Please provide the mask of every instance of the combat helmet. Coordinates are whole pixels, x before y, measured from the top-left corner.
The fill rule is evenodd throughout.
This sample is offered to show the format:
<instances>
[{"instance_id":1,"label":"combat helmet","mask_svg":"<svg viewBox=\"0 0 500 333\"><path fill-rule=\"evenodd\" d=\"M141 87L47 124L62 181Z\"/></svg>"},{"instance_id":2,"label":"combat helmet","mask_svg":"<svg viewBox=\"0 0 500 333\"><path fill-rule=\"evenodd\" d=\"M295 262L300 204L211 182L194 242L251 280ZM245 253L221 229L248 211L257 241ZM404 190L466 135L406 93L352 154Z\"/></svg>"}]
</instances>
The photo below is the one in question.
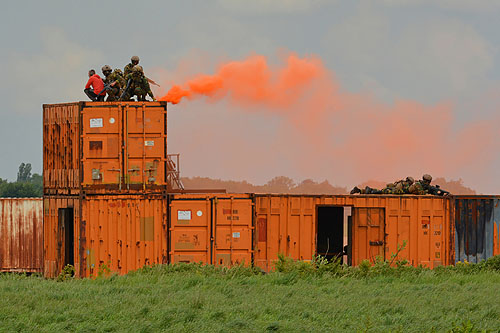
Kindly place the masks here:
<instances>
[{"instance_id":1,"label":"combat helmet","mask_svg":"<svg viewBox=\"0 0 500 333\"><path fill-rule=\"evenodd\" d=\"M140 60L138 56L132 56L131 58L131 62L134 63L134 62L138 64Z\"/></svg>"},{"instance_id":2,"label":"combat helmet","mask_svg":"<svg viewBox=\"0 0 500 333\"><path fill-rule=\"evenodd\" d=\"M422 178L423 180L430 183L432 180L432 176L428 174L424 174Z\"/></svg>"},{"instance_id":3,"label":"combat helmet","mask_svg":"<svg viewBox=\"0 0 500 333\"><path fill-rule=\"evenodd\" d=\"M413 177L409 176L407 177L406 178L406 182L410 184L413 184L415 182Z\"/></svg>"},{"instance_id":4,"label":"combat helmet","mask_svg":"<svg viewBox=\"0 0 500 333\"><path fill-rule=\"evenodd\" d=\"M104 65L102 68L102 73L105 74L107 72L111 73L112 72L112 68L108 65Z\"/></svg>"},{"instance_id":5,"label":"combat helmet","mask_svg":"<svg viewBox=\"0 0 500 333\"><path fill-rule=\"evenodd\" d=\"M143 74L143 70L142 66L138 65L136 65L132 68L132 72L134 73L138 73Z\"/></svg>"}]
</instances>

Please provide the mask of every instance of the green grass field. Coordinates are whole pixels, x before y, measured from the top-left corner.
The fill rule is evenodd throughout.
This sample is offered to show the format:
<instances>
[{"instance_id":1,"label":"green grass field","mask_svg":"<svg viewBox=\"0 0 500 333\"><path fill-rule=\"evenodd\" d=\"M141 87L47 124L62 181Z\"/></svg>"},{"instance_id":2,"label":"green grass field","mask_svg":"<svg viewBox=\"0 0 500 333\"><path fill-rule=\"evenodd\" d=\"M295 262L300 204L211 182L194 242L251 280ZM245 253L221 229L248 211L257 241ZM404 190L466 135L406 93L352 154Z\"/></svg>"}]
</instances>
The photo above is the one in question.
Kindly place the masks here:
<instances>
[{"instance_id":1,"label":"green grass field","mask_svg":"<svg viewBox=\"0 0 500 333\"><path fill-rule=\"evenodd\" d=\"M324 265L323 269L308 263L294 263L286 260L277 268L281 271L263 275L255 270L238 267L227 269L195 265L155 266L124 276L112 276L93 279L80 279L66 278L62 281L8 274L0 275L0 331L12 331L61 332L65 331L96 332L124 331L137 332L167 331L172 332L262 332L266 331L311 332L366 331L372 332L403 331L425 332L434 331L473 332L485 330L498 332L500 328L500 272L496 269L479 269L474 265L439 269L434 271L404 267L392 268L382 264L374 267L348 268Z\"/></svg>"}]
</instances>

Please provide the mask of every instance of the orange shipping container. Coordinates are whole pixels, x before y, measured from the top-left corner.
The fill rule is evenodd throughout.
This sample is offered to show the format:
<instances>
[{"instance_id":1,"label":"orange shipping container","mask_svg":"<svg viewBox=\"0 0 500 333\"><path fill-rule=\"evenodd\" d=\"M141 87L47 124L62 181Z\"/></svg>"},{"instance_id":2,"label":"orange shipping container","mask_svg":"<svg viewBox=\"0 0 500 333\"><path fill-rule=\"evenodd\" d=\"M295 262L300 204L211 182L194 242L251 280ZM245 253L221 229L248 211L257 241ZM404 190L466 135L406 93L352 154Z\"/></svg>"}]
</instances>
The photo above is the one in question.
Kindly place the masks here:
<instances>
[{"instance_id":1,"label":"orange shipping container","mask_svg":"<svg viewBox=\"0 0 500 333\"><path fill-rule=\"evenodd\" d=\"M44 149L43 156L44 194L63 195L79 194L81 190L97 192L120 192L161 190L167 185L167 119L165 102L80 102L76 103L43 105L43 133Z\"/></svg>"},{"instance_id":2,"label":"orange shipping container","mask_svg":"<svg viewBox=\"0 0 500 333\"><path fill-rule=\"evenodd\" d=\"M42 198L0 198L0 271L19 272L42 272L43 257L42 244L43 240L42 223Z\"/></svg>"},{"instance_id":3,"label":"orange shipping container","mask_svg":"<svg viewBox=\"0 0 500 333\"><path fill-rule=\"evenodd\" d=\"M374 262L377 257L390 260L392 254L398 253L398 248L405 244L404 248L399 252L398 259L405 259L415 266L421 264L432 268L441 265L453 264L453 230L450 224L450 200L446 198L425 196L331 196L265 195L255 196L256 211L255 264L265 270L271 270L279 253L300 260L310 260L316 254L342 258L343 262L355 265L366 259Z\"/></svg>"},{"instance_id":4,"label":"orange shipping container","mask_svg":"<svg viewBox=\"0 0 500 333\"><path fill-rule=\"evenodd\" d=\"M241 263L252 264L253 206L252 198L248 195L240 194L227 195L223 194L213 194L211 195L176 195L172 197L170 204L170 232L171 236L170 255L171 263L186 262L199 262L210 264L228 266Z\"/></svg>"},{"instance_id":5,"label":"orange shipping container","mask_svg":"<svg viewBox=\"0 0 500 333\"><path fill-rule=\"evenodd\" d=\"M167 245L168 237L166 202L164 195L106 195L88 196L84 198L46 197L44 201L45 209L45 231L44 235L45 243L45 263L44 274L48 277L57 276L65 265L70 264L75 266L77 276L84 277L95 276L101 271L109 270L121 274L140 268L146 265L167 263L168 257Z\"/></svg>"}]
</instances>

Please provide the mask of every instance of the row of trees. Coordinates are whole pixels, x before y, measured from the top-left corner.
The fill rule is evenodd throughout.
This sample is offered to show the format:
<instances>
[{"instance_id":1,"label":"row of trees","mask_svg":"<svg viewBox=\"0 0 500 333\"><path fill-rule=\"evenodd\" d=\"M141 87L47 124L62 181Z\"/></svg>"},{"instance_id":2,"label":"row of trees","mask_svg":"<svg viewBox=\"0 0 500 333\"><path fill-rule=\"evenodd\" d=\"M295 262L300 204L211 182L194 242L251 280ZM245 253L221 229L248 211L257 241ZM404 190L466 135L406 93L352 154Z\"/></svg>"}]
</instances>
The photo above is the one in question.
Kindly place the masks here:
<instances>
[{"instance_id":1,"label":"row of trees","mask_svg":"<svg viewBox=\"0 0 500 333\"><path fill-rule=\"evenodd\" d=\"M207 189L225 189L231 193L279 193L312 194L344 194L348 193L348 189L344 187L340 187L332 185L326 180L322 182L316 182L310 179L307 179L299 183L295 183L293 179L283 176L279 176L272 179L263 185L254 185L245 181L237 181L214 179L206 177L183 177L182 180L186 188ZM42 176L36 173L31 174L32 167L30 163L22 163L19 167L16 182L9 182L0 178L0 197L43 197L43 181ZM453 194L477 194L474 190L465 186L462 179L446 181L444 178L437 178L432 182L439 185ZM361 187L368 186L378 188L383 188L386 183L378 181L369 181L359 185Z\"/></svg>"},{"instance_id":2,"label":"row of trees","mask_svg":"<svg viewBox=\"0 0 500 333\"><path fill-rule=\"evenodd\" d=\"M10 182L6 180L0 178L0 197L43 197L43 180L42 176L36 173L31 174L32 167L30 163L21 163L18 170L17 178L16 182Z\"/></svg>"},{"instance_id":3,"label":"row of trees","mask_svg":"<svg viewBox=\"0 0 500 333\"><path fill-rule=\"evenodd\" d=\"M334 186L332 185L326 180L322 182L316 182L310 179L307 179L299 183L295 183L293 179L283 176L279 176L272 179L263 185L254 185L246 181L237 181L214 179L206 177L183 177L182 181L186 189L225 189L230 193L284 193L307 194L347 194L347 188Z\"/></svg>"},{"instance_id":4,"label":"row of trees","mask_svg":"<svg viewBox=\"0 0 500 333\"><path fill-rule=\"evenodd\" d=\"M187 189L225 189L231 193L280 193L303 194L348 194L348 188L331 185L326 179L322 182L316 182L310 179L304 180L296 184L293 179L283 176L279 176L272 179L263 185L254 185L246 181L237 181L214 179L206 177L185 177L181 179ZM477 191L465 186L462 179L454 180L447 180L444 178L440 177L433 180L432 184L437 184L454 195L474 195ZM357 186L361 188L368 186L375 188L385 188L386 182L377 181L371 180Z\"/></svg>"}]
</instances>

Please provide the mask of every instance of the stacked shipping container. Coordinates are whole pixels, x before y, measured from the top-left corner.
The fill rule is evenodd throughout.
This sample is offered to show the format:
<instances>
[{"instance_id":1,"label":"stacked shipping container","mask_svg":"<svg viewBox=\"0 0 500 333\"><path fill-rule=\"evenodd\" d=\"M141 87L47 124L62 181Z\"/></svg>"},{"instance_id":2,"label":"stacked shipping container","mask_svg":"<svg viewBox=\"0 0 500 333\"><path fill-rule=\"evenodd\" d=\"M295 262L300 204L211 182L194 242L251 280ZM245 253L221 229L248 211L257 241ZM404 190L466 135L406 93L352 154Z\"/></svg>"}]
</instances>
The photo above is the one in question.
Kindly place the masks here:
<instances>
[{"instance_id":1,"label":"stacked shipping container","mask_svg":"<svg viewBox=\"0 0 500 333\"><path fill-rule=\"evenodd\" d=\"M341 258L343 262L356 265L363 260L390 259L407 259L410 264L431 267L452 264L464 255L485 258L500 252L498 198L457 198L449 197L372 195L354 196L243 194L169 194L167 163L166 104L155 102L80 103L44 105L44 275L54 277L68 264L73 264L79 277L96 275L103 268L123 274L146 265L175 262L201 262L215 265L252 264L270 271L279 254L302 260L311 260L315 254ZM492 245L472 247L482 241Z\"/></svg>"},{"instance_id":2,"label":"stacked shipping container","mask_svg":"<svg viewBox=\"0 0 500 333\"><path fill-rule=\"evenodd\" d=\"M89 276L105 265L114 271L124 273L147 264L166 262L167 254L166 234L161 231L166 228L166 207L165 194L168 188L167 151L167 127L166 102L80 102L76 103L43 105L44 167L44 272L46 276L56 276L66 264L74 265L78 276Z\"/></svg>"}]
</instances>

